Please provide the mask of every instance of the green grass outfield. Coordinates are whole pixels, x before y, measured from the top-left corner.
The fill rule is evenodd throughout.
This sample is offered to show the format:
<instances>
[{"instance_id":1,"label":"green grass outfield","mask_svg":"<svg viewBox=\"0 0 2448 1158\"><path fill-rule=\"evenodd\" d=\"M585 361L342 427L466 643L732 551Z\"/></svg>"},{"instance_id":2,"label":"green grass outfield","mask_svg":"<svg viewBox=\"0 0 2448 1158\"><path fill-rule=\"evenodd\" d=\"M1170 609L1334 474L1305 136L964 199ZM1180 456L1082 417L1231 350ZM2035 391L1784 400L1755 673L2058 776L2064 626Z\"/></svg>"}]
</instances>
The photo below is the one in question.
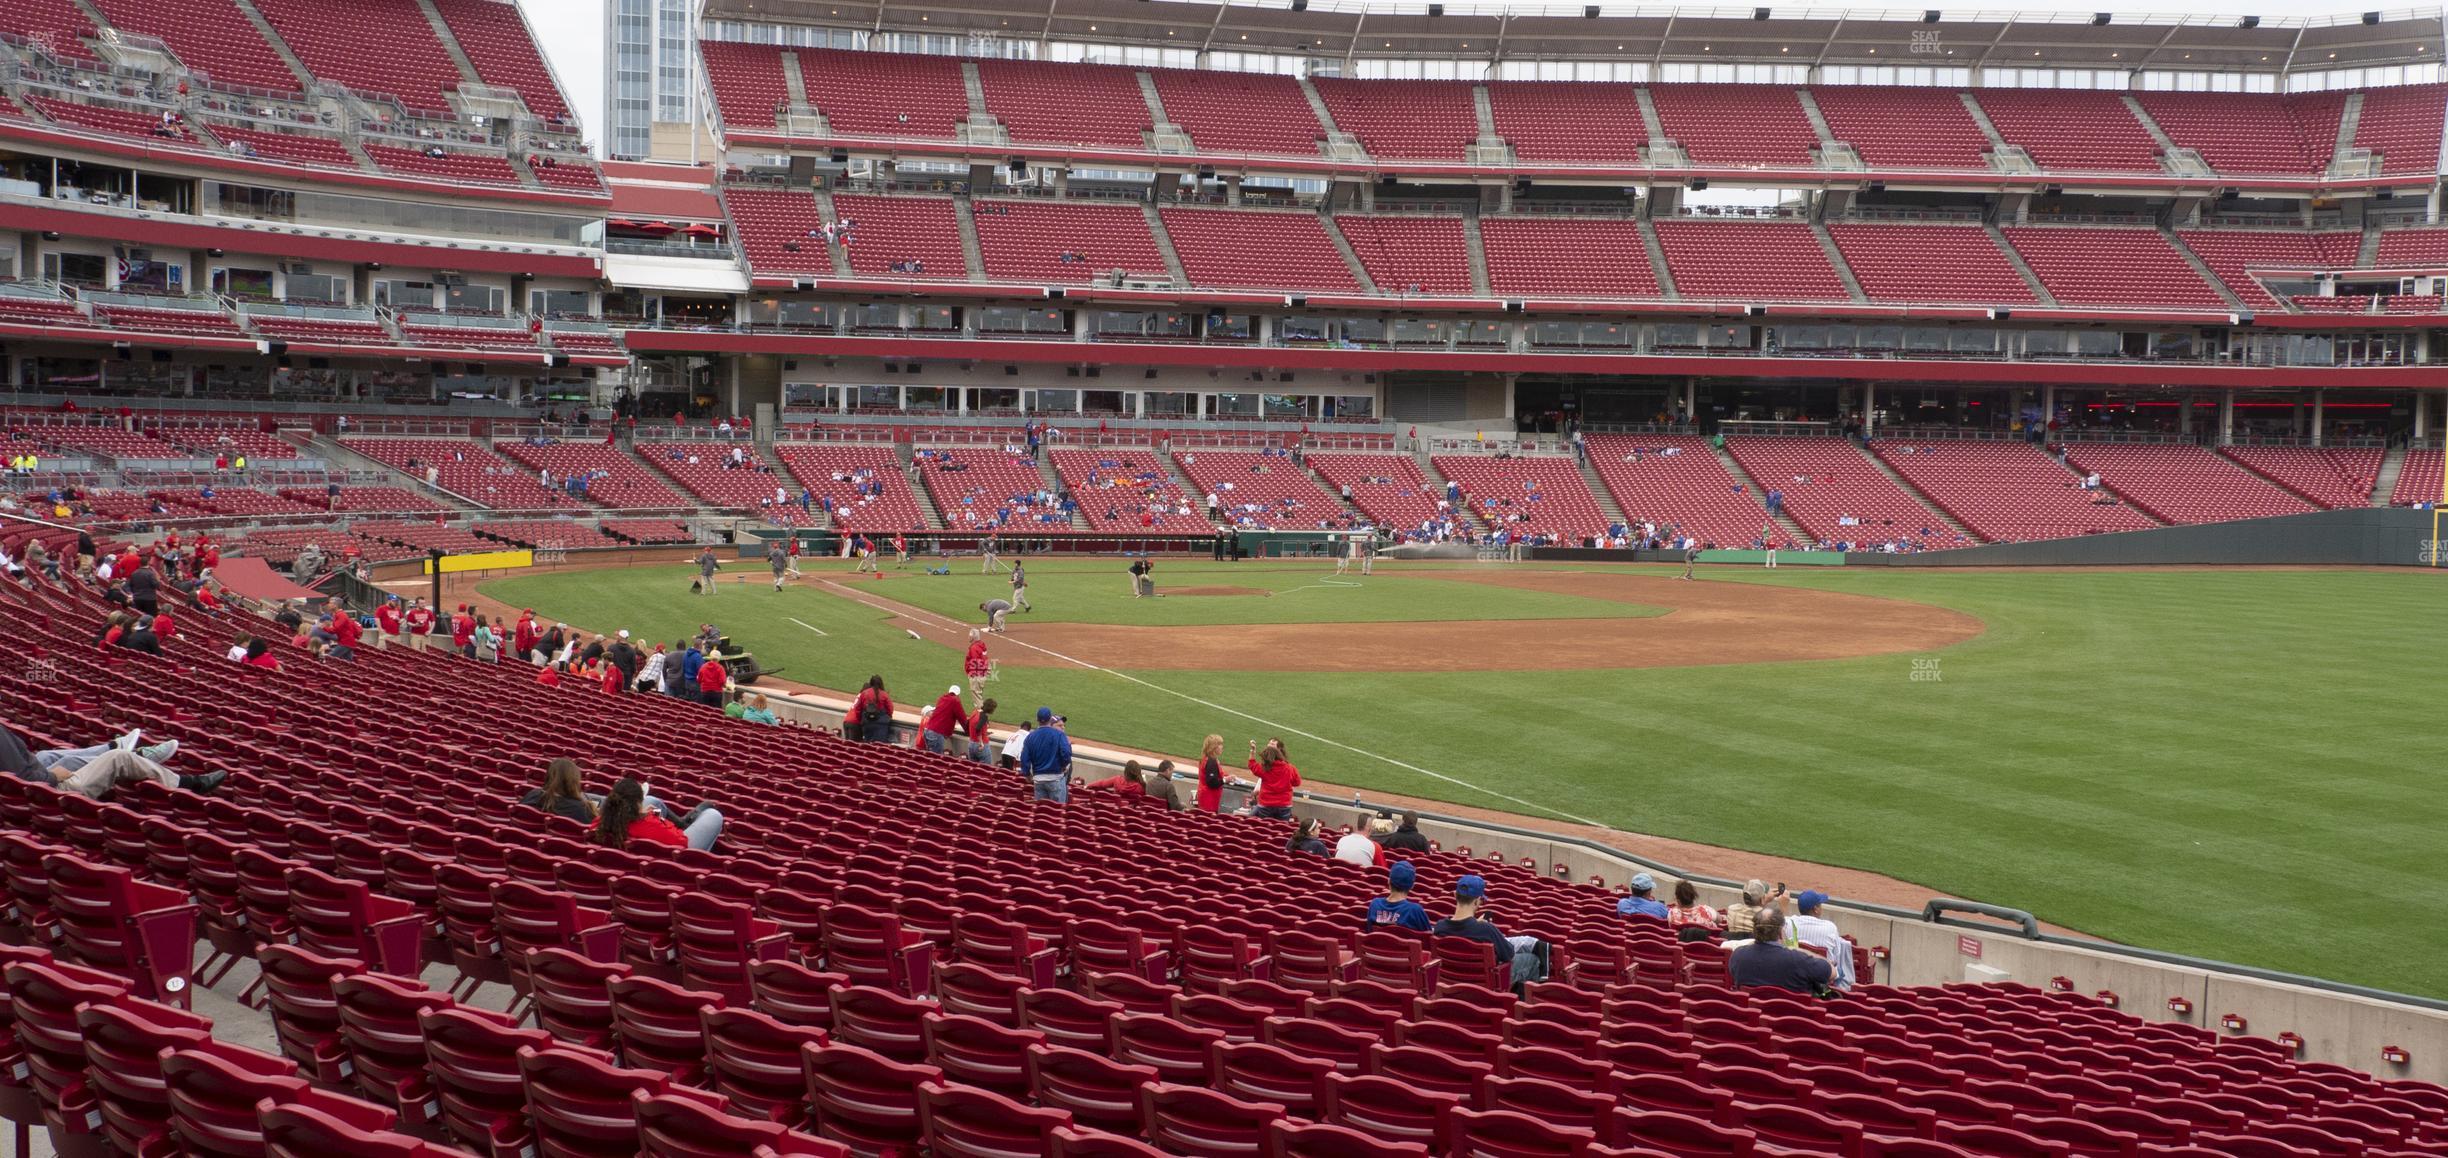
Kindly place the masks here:
<instances>
[{"instance_id":1,"label":"green grass outfield","mask_svg":"<svg viewBox=\"0 0 2448 1158\"><path fill-rule=\"evenodd\" d=\"M1986 634L1940 653L1797 663L1588 671L1370 675L1140 670L1121 673L1009 666L993 691L1010 719L1042 702L1058 706L1082 737L1181 753L1215 730L1236 754L1247 737L1297 730L1357 749L1286 735L1296 763L1312 778L1493 808L1595 819L1614 827L1891 874L2128 943L2448 998L2448 959L2403 939L2448 905L2448 793L2439 788L2442 648L2448 645L2448 593L2439 576L2414 572L2216 570L2085 572L1816 569L1703 571L1709 581L1795 586L1922 601L1981 617ZM958 675L959 655L884 626L884 613L820 590L732 584L713 600L688 596L685 568L646 568L518 577L486 584L487 594L581 624L669 639L712 617L788 678L847 688L878 672L908 700L929 699ZM1277 596L1131 601L1117 561L1033 565L1034 619L1129 623L1547 618L1642 615L1652 608L1439 580L1432 568L1385 569L1359 589L1312 588L1322 567L1164 563L1166 584L1270 587ZM949 577L892 580L873 591L962 618L1003 586L969 560ZM1915 660L1936 660L1936 679L1914 679Z\"/></svg>"}]
</instances>

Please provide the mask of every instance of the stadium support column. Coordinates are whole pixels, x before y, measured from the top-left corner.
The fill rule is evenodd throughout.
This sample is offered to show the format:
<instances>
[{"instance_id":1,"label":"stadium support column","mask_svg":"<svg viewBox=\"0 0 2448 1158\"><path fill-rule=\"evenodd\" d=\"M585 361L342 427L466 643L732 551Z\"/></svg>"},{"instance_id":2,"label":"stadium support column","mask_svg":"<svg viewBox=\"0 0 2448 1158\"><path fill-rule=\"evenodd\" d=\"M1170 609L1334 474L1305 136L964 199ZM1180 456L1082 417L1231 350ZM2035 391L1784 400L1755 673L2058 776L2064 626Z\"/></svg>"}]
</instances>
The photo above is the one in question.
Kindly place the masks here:
<instances>
[{"instance_id":1,"label":"stadium support column","mask_svg":"<svg viewBox=\"0 0 2448 1158\"><path fill-rule=\"evenodd\" d=\"M1686 423L1697 426L1698 422L1696 411L1696 377L1686 379L1683 402L1683 414Z\"/></svg>"},{"instance_id":2,"label":"stadium support column","mask_svg":"<svg viewBox=\"0 0 2448 1158\"><path fill-rule=\"evenodd\" d=\"M2318 448L2324 445L2325 409L2325 390L2317 389L2313 392L2312 415L2310 436L2312 446Z\"/></svg>"},{"instance_id":3,"label":"stadium support column","mask_svg":"<svg viewBox=\"0 0 2448 1158\"><path fill-rule=\"evenodd\" d=\"M2419 391L2413 394L2413 410L2411 432L2411 438L2418 440L2426 437L2426 422L2427 396Z\"/></svg>"},{"instance_id":4,"label":"stadium support column","mask_svg":"<svg viewBox=\"0 0 2448 1158\"><path fill-rule=\"evenodd\" d=\"M2220 393L2218 411L2218 446L2232 445L2234 411L2234 395L2232 390Z\"/></svg>"},{"instance_id":5,"label":"stadium support column","mask_svg":"<svg viewBox=\"0 0 2448 1158\"><path fill-rule=\"evenodd\" d=\"M2053 383L2044 385L2042 391L2042 412L2041 417L2043 429L2051 422L2055 421L2056 409L2056 389Z\"/></svg>"},{"instance_id":6,"label":"stadium support column","mask_svg":"<svg viewBox=\"0 0 2448 1158\"><path fill-rule=\"evenodd\" d=\"M1875 437L1876 407L1875 382L1865 382L1862 396L1860 429L1865 443Z\"/></svg>"}]
</instances>

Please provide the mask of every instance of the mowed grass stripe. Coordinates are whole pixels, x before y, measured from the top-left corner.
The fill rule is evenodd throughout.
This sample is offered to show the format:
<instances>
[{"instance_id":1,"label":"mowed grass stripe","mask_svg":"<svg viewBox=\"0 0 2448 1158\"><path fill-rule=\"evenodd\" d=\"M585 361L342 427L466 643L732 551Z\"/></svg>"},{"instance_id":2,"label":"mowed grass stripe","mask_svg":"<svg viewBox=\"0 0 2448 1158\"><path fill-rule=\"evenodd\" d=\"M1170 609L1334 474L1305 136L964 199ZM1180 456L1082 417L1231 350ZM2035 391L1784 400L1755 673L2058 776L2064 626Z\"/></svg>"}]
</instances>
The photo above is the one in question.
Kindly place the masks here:
<instances>
[{"instance_id":1,"label":"mowed grass stripe","mask_svg":"<svg viewBox=\"0 0 2448 1158\"><path fill-rule=\"evenodd\" d=\"M1913 683L1910 656L1676 669L1347 676L1282 672L1132 671L1138 678L1619 827L1888 873L2123 941L2412 992L2448 996L2448 958L2400 952L2393 914L2448 906L2448 878L2435 865L2448 805L2432 787L2441 694L2432 679L2448 620L2438 576L2397 572L1953 572L1791 569L1702 572L1717 581L1798 586L1935 603L1981 617L1987 634L1939 653L1939 682ZM794 678L847 687L878 671L911 700L937 691L958 672L956 653L911 641L868 607L814 592L728 584L716 599L688 599L677 571L524 577L490 585L495 594L597 627L650 625L663 638L713 617ZM1237 753L1254 725L1093 671L1011 667L994 691L1009 719L1041 702L1061 705L1084 736L1180 753L1217 730ZM1295 759L1312 778L1501 809L1506 803L1369 759L1294 740ZM1528 592L1412 575L1410 583L1374 583L1368 595L1389 620L1421 618L1402 598L1434 589L1462 590L1471 618L1510 618ZM1291 607L1284 598L1158 600L1168 615L1241 603ZM1120 588L1118 566L1080 565L1080 581ZM892 580L873 589L907 602L921 582ZM1058 569L1032 568L1035 590L1064 584ZM794 615L833 634L822 640L780 616Z\"/></svg>"}]
</instances>

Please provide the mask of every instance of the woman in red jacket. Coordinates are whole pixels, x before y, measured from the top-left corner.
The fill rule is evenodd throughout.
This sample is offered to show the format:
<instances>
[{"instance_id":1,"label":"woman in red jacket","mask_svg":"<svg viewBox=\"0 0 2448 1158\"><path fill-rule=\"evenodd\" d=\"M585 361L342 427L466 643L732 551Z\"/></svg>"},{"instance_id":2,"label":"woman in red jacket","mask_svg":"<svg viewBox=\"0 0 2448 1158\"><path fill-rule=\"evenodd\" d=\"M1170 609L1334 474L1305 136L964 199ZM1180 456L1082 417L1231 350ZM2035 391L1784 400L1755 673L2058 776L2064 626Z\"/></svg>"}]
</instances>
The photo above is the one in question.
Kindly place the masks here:
<instances>
[{"instance_id":1,"label":"woman in red jacket","mask_svg":"<svg viewBox=\"0 0 2448 1158\"><path fill-rule=\"evenodd\" d=\"M1252 799L1251 815L1264 818L1288 820L1293 818L1291 807L1294 789L1302 782L1297 768L1288 762L1282 740L1272 737L1262 752L1254 739L1250 742L1251 754L1248 764L1249 770L1258 778L1259 787Z\"/></svg>"},{"instance_id":2,"label":"woman in red jacket","mask_svg":"<svg viewBox=\"0 0 2448 1158\"><path fill-rule=\"evenodd\" d=\"M842 734L847 739L875 742L888 742L892 738L894 705L885 688L883 677L873 674L845 713Z\"/></svg>"},{"instance_id":3,"label":"woman in red jacket","mask_svg":"<svg viewBox=\"0 0 2448 1158\"><path fill-rule=\"evenodd\" d=\"M1223 738L1217 734L1209 734L1203 742L1200 770L1194 803L1197 810L1212 813L1220 811L1225 779L1220 763Z\"/></svg>"},{"instance_id":4,"label":"woman in red jacket","mask_svg":"<svg viewBox=\"0 0 2448 1158\"><path fill-rule=\"evenodd\" d=\"M632 839L679 848L689 847L689 840L682 830L646 805L643 785L637 779L624 777L608 794L599 815L589 830L588 841L615 849L622 848Z\"/></svg>"}]
</instances>

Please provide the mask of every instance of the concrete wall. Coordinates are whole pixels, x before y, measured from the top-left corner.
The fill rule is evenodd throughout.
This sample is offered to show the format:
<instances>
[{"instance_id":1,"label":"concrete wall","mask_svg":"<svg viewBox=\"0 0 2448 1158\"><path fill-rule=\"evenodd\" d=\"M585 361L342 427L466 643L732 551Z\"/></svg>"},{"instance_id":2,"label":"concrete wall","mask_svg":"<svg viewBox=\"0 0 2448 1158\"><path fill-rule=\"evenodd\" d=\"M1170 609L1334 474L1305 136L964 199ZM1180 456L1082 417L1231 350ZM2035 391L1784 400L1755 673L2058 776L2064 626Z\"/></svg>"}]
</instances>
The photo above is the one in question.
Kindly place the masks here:
<instances>
[{"instance_id":1,"label":"concrete wall","mask_svg":"<svg viewBox=\"0 0 2448 1158\"><path fill-rule=\"evenodd\" d=\"M1847 557L1847 565L1944 566L2184 565L2191 564L2327 565L2427 565L2426 543L2431 537L2433 512L2390 508L2353 508L2261 519L2175 527L2029 543L2005 544L1901 556L1855 554Z\"/></svg>"}]
</instances>

